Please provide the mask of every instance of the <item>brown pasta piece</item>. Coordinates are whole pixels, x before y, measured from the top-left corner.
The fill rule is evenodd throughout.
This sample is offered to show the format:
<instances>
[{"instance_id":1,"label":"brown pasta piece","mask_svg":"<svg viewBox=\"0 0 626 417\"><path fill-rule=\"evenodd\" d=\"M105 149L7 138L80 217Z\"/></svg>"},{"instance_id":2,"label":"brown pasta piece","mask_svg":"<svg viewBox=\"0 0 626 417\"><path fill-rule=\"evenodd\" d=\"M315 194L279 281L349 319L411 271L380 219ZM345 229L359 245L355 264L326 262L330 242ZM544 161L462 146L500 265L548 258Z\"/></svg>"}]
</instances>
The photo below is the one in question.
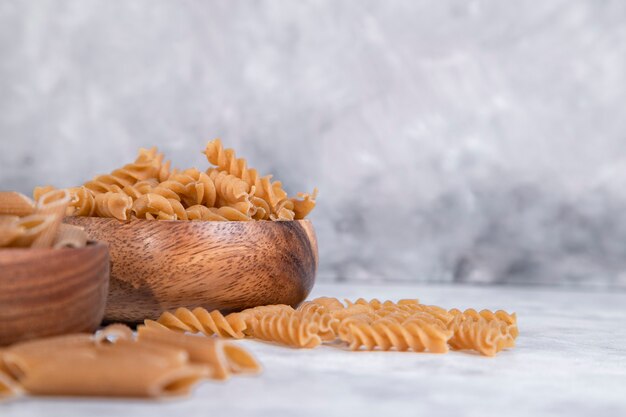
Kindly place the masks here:
<instances>
[{"instance_id":1,"label":"brown pasta piece","mask_svg":"<svg viewBox=\"0 0 626 417\"><path fill-rule=\"evenodd\" d=\"M152 220L188 220L187 213L182 205L178 200L165 198L161 195L154 193L148 193L138 198L132 205L132 211L137 217Z\"/></svg>"},{"instance_id":2,"label":"brown pasta piece","mask_svg":"<svg viewBox=\"0 0 626 417\"><path fill-rule=\"evenodd\" d=\"M47 185L45 186L38 186L34 188L33 193L33 199L35 202L39 200L42 195L47 193L50 191L56 190L55 186Z\"/></svg>"},{"instance_id":3,"label":"brown pasta piece","mask_svg":"<svg viewBox=\"0 0 626 417\"><path fill-rule=\"evenodd\" d=\"M96 212L96 208L95 197L92 191L83 186L79 187L68 188L71 198L67 215L72 216L93 216Z\"/></svg>"},{"instance_id":4,"label":"brown pasta piece","mask_svg":"<svg viewBox=\"0 0 626 417\"><path fill-rule=\"evenodd\" d=\"M233 313L226 316L222 315L217 309L209 312L199 306L191 311L185 308L178 308L174 313L168 312L164 312L157 321L161 325L173 330L183 331L195 333L199 332L208 335L216 335L222 337L243 338L247 325L243 317L237 313Z\"/></svg>"},{"instance_id":5,"label":"brown pasta piece","mask_svg":"<svg viewBox=\"0 0 626 417\"><path fill-rule=\"evenodd\" d=\"M271 211L265 214L269 216L272 214L276 215L276 207L281 200L287 198L287 194L282 188L280 181L271 182L271 176L260 177L255 169L248 169L246 159L236 159L235 152L231 149L224 149L220 139L216 139L207 143L205 150L205 154L209 162L217 167L218 171L224 171L247 182L252 187L254 187L254 195L259 198L264 200ZM255 206L259 203L252 202Z\"/></svg>"},{"instance_id":6,"label":"brown pasta piece","mask_svg":"<svg viewBox=\"0 0 626 417\"><path fill-rule=\"evenodd\" d=\"M0 192L0 215L5 215L26 216L34 213L35 209L35 204L29 197L17 192Z\"/></svg>"},{"instance_id":7,"label":"brown pasta piece","mask_svg":"<svg viewBox=\"0 0 626 417\"><path fill-rule=\"evenodd\" d=\"M258 374L262 369L260 363L246 349L231 343L225 344L223 346L224 354L227 360L229 369L232 373L239 374Z\"/></svg>"},{"instance_id":8,"label":"brown pasta piece","mask_svg":"<svg viewBox=\"0 0 626 417\"><path fill-rule=\"evenodd\" d=\"M0 247L4 247L9 246L19 237L24 233L24 228L20 224L20 217L16 216L8 215L0 215Z\"/></svg>"},{"instance_id":9,"label":"brown pasta piece","mask_svg":"<svg viewBox=\"0 0 626 417\"><path fill-rule=\"evenodd\" d=\"M275 314L263 315L256 320L252 321L250 329L251 336L263 340L300 348L313 348L321 344L322 340L319 334L319 329L316 322L304 319L294 312L282 312Z\"/></svg>"},{"instance_id":10,"label":"brown pasta piece","mask_svg":"<svg viewBox=\"0 0 626 417\"><path fill-rule=\"evenodd\" d=\"M468 309L463 312L457 309L453 309L449 312L454 316L454 320L448 326L454 331L454 335L450 342L452 348L458 350L468 349L477 351L486 356L493 356L497 353L506 348L511 348L515 346L515 341L519 333L516 315L500 310L493 312L489 310L482 310L479 312L473 309Z\"/></svg>"},{"instance_id":11,"label":"brown pasta piece","mask_svg":"<svg viewBox=\"0 0 626 417\"><path fill-rule=\"evenodd\" d=\"M88 237L84 229L80 227L67 224L61 224L54 239L52 247L55 248L62 248L66 247L75 248L80 248L85 246L87 242Z\"/></svg>"},{"instance_id":12,"label":"brown pasta piece","mask_svg":"<svg viewBox=\"0 0 626 417\"><path fill-rule=\"evenodd\" d=\"M289 198L293 206L292 210L293 210L295 219L303 219L315 208L316 204L316 200L318 193L317 187L311 194L305 193L298 193L298 198Z\"/></svg>"},{"instance_id":13,"label":"brown pasta piece","mask_svg":"<svg viewBox=\"0 0 626 417\"><path fill-rule=\"evenodd\" d=\"M336 333L339 326L340 320L332 315L326 307L312 302L305 302L297 308L296 313L302 320L314 323L317 325L320 338L324 341L333 341L336 337Z\"/></svg>"},{"instance_id":14,"label":"brown pasta piece","mask_svg":"<svg viewBox=\"0 0 626 417\"><path fill-rule=\"evenodd\" d=\"M188 352L191 363L206 364L212 369L212 377L218 379L226 379L230 373L256 373L260 371L260 366L254 357L248 353L245 349L237 347L229 343L210 338L205 338L189 335L183 335L161 328L142 326L138 326L138 343L150 342L170 345L181 348Z\"/></svg>"},{"instance_id":15,"label":"brown pasta piece","mask_svg":"<svg viewBox=\"0 0 626 417\"><path fill-rule=\"evenodd\" d=\"M36 239L43 233L51 227L55 220L54 216L39 214L35 214L26 216L19 219L17 226L21 233L17 237L12 239L10 246L15 247L31 247Z\"/></svg>"},{"instance_id":16,"label":"brown pasta piece","mask_svg":"<svg viewBox=\"0 0 626 417\"><path fill-rule=\"evenodd\" d=\"M243 310L237 314L243 319L246 324L247 328L250 328L253 323L259 319L264 316L275 315L282 313L292 313L296 311L290 306L283 304L277 304L275 305L271 305L259 306Z\"/></svg>"},{"instance_id":17,"label":"brown pasta piece","mask_svg":"<svg viewBox=\"0 0 626 417\"><path fill-rule=\"evenodd\" d=\"M106 192L95 195L96 214L101 217L115 218L119 220L130 220L130 214L133 203L132 198L122 193Z\"/></svg>"},{"instance_id":18,"label":"brown pasta piece","mask_svg":"<svg viewBox=\"0 0 626 417\"><path fill-rule=\"evenodd\" d=\"M401 323L394 320L384 319L379 319L371 323L364 320L360 321L355 321L349 324L349 331L341 334L340 338L348 343L351 350L359 350L362 346L367 350L379 349L384 350L394 349L400 351L412 350L416 352L422 352L427 350L433 353L444 353L448 351L447 341L452 335L452 331L418 317L412 317Z\"/></svg>"},{"instance_id":19,"label":"brown pasta piece","mask_svg":"<svg viewBox=\"0 0 626 417\"><path fill-rule=\"evenodd\" d=\"M127 340L119 340L114 343L96 343L90 335L72 335L33 341L14 345L4 351L2 357L3 366L18 383L30 394L45 395L71 395L151 397L186 394L194 383L209 374L206 366L189 365L188 354L183 350L160 345L143 345Z\"/></svg>"},{"instance_id":20,"label":"brown pasta piece","mask_svg":"<svg viewBox=\"0 0 626 417\"><path fill-rule=\"evenodd\" d=\"M468 309L464 311L461 311L457 309L453 309L448 312L454 317L461 315L465 317L470 317L476 320L482 318L488 321L501 320L509 326L509 332L515 340L519 334L517 323L517 318L515 313L510 314L502 310L493 311L485 309L478 312L473 309Z\"/></svg>"},{"instance_id":21,"label":"brown pasta piece","mask_svg":"<svg viewBox=\"0 0 626 417\"><path fill-rule=\"evenodd\" d=\"M64 216L70 203L70 195L67 190L53 190L42 195L37 202L36 209L37 214L51 217L52 221L37 237L32 243L31 247L36 248L47 248L51 247Z\"/></svg>"},{"instance_id":22,"label":"brown pasta piece","mask_svg":"<svg viewBox=\"0 0 626 417\"><path fill-rule=\"evenodd\" d=\"M115 192L122 192L130 197L135 200L148 193L153 192L154 189L159 186L158 180L153 178L148 179L140 181L132 185L128 185L121 189Z\"/></svg>"},{"instance_id":23,"label":"brown pasta piece","mask_svg":"<svg viewBox=\"0 0 626 417\"><path fill-rule=\"evenodd\" d=\"M453 336L449 342L451 348L455 350L474 350L486 356L494 356L503 349L513 347L515 342L515 338L511 332L511 326L500 320L495 320L489 321L481 317L478 319L461 315L457 315L449 327L453 332Z\"/></svg>"},{"instance_id":24,"label":"brown pasta piece","mask_svg":"<svg viewBox=\"0 0 626 417\"><path fill-rule=\"evenodd\" d=\"M208 169L206 173L215 184L217 195L221 205L234 203L249 200L249 196L251 187L247 182L239 178L224 171L220 171L217 169Z\"/></svg>"},{"instance_id":25,"label":"brown pasta piece","mask_svg":"<svg viewBox=\"0 0 626 417\"><path fill-rule=\"evenodd\" d=\"M96 194L111 192L117 189L122 189L127 186L131 186L140 181L159 177L161 171L161 167L163 156L157 153L156 148L149 149L151 150L140 149L139 154L134 163L125 165L123 168L117 169L109 174L97 176L92 180L83 185Z\"/></svg>"}]
</instances>

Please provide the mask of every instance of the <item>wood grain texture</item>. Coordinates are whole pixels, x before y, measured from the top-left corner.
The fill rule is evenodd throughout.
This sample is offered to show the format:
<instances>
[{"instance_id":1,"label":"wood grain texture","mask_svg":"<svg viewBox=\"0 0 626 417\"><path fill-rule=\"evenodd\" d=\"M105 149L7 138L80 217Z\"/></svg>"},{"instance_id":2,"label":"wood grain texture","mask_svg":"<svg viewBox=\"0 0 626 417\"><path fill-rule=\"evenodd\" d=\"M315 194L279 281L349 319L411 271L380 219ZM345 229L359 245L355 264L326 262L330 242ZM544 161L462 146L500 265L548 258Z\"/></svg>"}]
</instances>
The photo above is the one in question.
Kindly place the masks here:
<instances>
[{"instance_id":1,"label":"wood grain texture","mask_svg":"<svg viewBox=\"0 0 626 417\"><path fill-rule=\"evenodd\" d=\"M276 222L263 221L243 222L213 222L132 220L124 223L114 219L86 217L67 217L66 222L84 227L90 238L108 243L112 263L110 289L105 316L105 321L140 322L147 318L157 319L161 313L178 307L216 309L228 312L261 305L282 303L296 306L306 298L314 283L318 262L317 242L313 226L308 220Z\"/></svg>"},{"instance_id":2,"label":"wood grain texture","mask_svg":"<svg viewBox=\"0 0 626 417\"><path fill-rule=\"evenodd\" d=\"M45 249L0 249L0 345L5 345L32 338L78 332L93 332L100 324L104 315L109 279L109 259L107 245L100 243L92 243L83 248Z\"/></svg>"}]
</instances>

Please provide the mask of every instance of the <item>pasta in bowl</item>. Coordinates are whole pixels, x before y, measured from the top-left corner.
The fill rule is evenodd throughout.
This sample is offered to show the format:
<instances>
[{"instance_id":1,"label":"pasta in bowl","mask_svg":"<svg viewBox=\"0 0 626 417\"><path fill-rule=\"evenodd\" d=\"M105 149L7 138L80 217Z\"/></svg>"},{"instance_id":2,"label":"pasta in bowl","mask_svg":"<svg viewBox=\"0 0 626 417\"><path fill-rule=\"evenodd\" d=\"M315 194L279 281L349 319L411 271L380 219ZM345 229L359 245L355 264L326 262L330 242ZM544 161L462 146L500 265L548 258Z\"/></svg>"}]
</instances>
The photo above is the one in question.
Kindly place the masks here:
<instances>
[{"instance_id":1,"label":"pasta in bowl","mask_svg":"<svg viewBox=\"0 0 626 417\"><path fill-rule=\"evenodd\" d=\"M245 159L237 157L234 150L225 148L219 138L208 142L203 152L209 166L202 168L175 169L156 148L141 149L133 162L104 175L99 175L79 186L61 190L69 195L65 223L83 228L90 239L109 243L112 264L110 294L105 316L108 321L134 322L157 317L162 311L179 306L234 310L268 304L296 304L304 300L313 285L318 261L317 244L312 225L305 217L314 209L317 191L289 196L280 182L249 167ZM34 189L34 200L39 201L57 190L49 185Z\"/></svg>"},{"instance_id":2,"label":"pasta in bowl","mask_svg":"<svg viewBox=\"0 0 626 417\"><path fill-rule=\"evenodd\" d=\"M121 222L115 219L88 217L66 217L65 222L83 227L91 238L108 243L111 259L111 272L109 294L104 321L140 322L147 318L157 319L163 311L181 306L189 308L202 307L209 310L216 309L228 312L266 304L286 304L295 306L306 298L314 283L318 262L317 240L311 222L307 220L281 221L218 222L214 221L157 221L138 219Z\"/></svg>"}]
</instances>

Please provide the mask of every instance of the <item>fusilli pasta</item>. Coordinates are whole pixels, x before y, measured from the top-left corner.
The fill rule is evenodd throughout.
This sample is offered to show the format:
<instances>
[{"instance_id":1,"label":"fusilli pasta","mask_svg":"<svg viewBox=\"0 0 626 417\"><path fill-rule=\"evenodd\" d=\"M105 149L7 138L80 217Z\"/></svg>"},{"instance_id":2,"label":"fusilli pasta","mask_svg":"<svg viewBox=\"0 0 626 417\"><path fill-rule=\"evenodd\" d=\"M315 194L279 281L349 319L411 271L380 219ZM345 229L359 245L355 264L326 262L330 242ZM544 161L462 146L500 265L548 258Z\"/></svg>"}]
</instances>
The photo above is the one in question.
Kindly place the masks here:
<instances>
[{"instance_id":1,"label":"fusilli pasta","mask_svg":"<svg viewBox=\"0 0 626 417\"><path fill-rule=\"evenodd\" d=\"M216 335L222 337L229 337L238 339L244 337L243 331L246 330L246 323L240 314L235 313L224 316L217 309L209 312L205 309L198 307L191 311L184 308L177 309L174 313L164 312L157 321L161 325L173 330L186 331L195 333L199 332L208 335Z\"/></svg>"}]
</instances>

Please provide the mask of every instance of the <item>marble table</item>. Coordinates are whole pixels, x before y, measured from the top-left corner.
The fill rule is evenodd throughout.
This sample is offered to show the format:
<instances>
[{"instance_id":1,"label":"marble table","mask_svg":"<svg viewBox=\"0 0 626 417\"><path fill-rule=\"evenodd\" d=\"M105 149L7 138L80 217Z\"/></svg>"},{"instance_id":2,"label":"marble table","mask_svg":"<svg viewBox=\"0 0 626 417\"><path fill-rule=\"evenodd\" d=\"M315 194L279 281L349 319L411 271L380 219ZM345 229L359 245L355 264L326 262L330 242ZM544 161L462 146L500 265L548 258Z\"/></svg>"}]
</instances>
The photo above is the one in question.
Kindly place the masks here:
<instances>
[{"instance_id":1,"label":"marble table","mask_svg":"<svg viewBox=\"0 0 626 417\"><path fill-rule=\"evenodd\" d=\"M255 354L265 367L264 372L259 376L234 378L224 383L208 382L201 384L190 398L164 401L82 399L23 399L0 404L0 416L101 416L126 415L155 417L186 416L283 416L376 416L387 415L430 416L576 416L625 416L626 410L626 292L576 291L552 288L482 287L427 285L404 286L317 285L312 296L324 295L353 298L359 297L392 299L417 297L423 302L447 307L504 309L517 312L521 334L516 348L493 358L458 352L442 355L393 352L351 352L328 346L310 350L296 350L248 340L240 342Z\"/></svg>"}]
</instances>

